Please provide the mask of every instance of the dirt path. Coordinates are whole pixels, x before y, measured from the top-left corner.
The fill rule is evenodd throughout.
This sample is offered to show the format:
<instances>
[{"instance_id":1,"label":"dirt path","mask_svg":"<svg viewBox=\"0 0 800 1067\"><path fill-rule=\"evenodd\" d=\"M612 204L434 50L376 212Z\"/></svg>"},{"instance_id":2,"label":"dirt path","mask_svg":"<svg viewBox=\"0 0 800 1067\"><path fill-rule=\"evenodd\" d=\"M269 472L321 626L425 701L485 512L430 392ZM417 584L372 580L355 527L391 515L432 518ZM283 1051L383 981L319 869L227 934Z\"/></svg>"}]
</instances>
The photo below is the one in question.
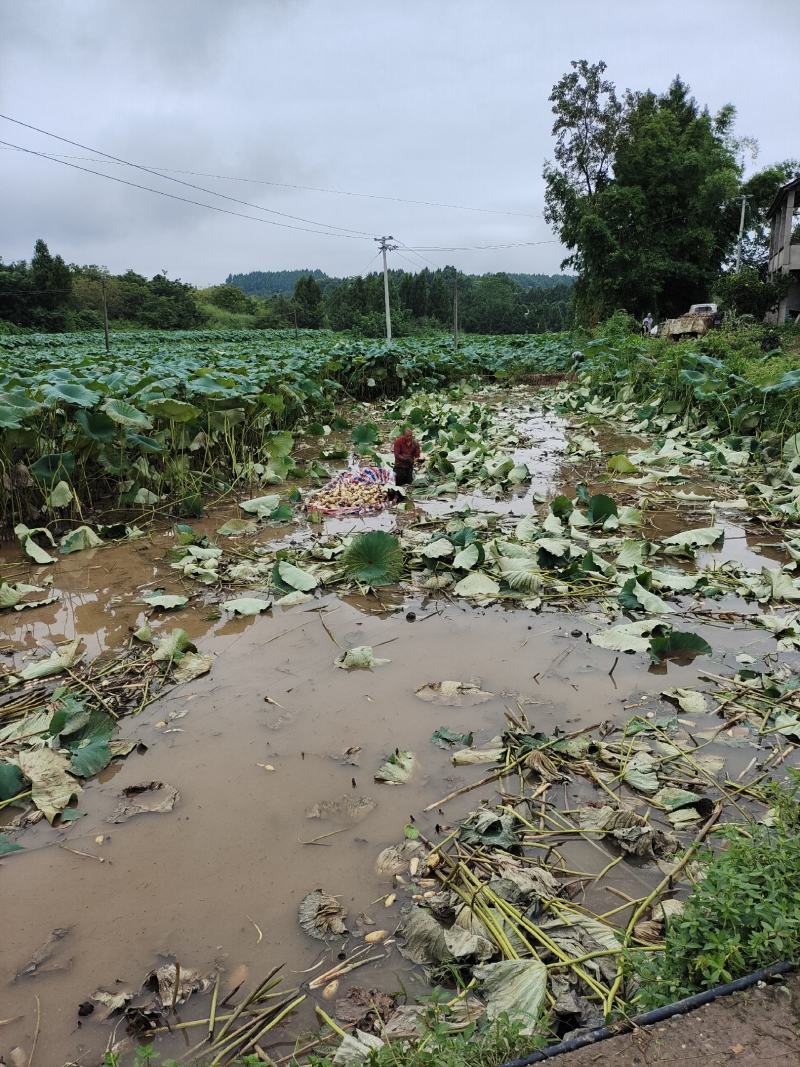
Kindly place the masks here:
<instances>
[{"instance_id":1,"label":"dirt path","mask_svg":"<svg viewBox=\"0 0 800 1067\"><path fill-rule=\"evenodd\" d=\"M546 1061L558 1067L680 1067L793 1067L800 1063L800 977L794 976L786 982L758 986L730 997L723 997L687 1015L674 1017L662 1023Z\"/></svg>"}]
</instances>

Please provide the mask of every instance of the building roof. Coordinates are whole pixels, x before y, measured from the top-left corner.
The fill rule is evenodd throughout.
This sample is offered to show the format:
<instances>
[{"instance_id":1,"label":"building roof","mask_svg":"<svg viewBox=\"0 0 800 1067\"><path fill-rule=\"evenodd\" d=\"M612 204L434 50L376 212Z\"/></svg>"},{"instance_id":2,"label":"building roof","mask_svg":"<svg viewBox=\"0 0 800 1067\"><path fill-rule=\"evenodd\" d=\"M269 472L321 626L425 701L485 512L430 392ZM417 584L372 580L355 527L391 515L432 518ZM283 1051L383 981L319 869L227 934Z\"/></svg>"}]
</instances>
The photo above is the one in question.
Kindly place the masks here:
<instances>
[{"instance_id":1,"label":"building roof","mask_svg":"<svg viewBox=\"0 0 800 1067\"><path fill-rule=\"evenodd\" d=\"M796 177L781 187L778 191L766 214L767 219L771 218L776 212L784 199L792 189L800 188L800 173Z\"/></svg>"}]
</instances>

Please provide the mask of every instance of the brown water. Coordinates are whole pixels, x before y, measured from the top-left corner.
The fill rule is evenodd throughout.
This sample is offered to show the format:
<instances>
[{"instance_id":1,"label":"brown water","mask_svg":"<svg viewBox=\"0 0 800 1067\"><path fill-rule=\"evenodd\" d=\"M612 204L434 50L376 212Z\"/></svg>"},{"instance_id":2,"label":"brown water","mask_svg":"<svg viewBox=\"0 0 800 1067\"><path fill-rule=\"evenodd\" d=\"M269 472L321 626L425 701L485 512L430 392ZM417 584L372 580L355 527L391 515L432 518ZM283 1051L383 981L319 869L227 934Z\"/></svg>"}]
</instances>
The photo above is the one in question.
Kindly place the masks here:
<instances>
[{"instance_id":1,"label":"brown water","mask_svg":"<svg viewBox=\"0 0 800 1067\"><path fill-rule=\"evenodd\" d=\"M316 887L342 898L352 925L361 913L393 931L404 896L387 912L380 900L394 885L374 872L378 851L402 838L402 826L413 817L426 835L472 810L494 791L488 785L426 815L421 810L454 789L486 775L490 767L452 768L450 754L431 745L430 736L439 725L474 732L477 747L504 730L506 708L523 709L536 729L547 730L627 720L634 710L659 706L658 693L668 685L695 686L703 669L728 674L742 648L756 657L775 648L773 638L760 631L691 623L715 648L713 659L651 671L643 656L623 656L610 677L613 654L587 643L585 619L578 613L542 613L408 599L388 590L380 600L330 595L295 609L235 622L210 619L202 588L186 583L197 596L186 609L163 616L162 626L181 626L215 661L210 675L178 688L137 717L122 720L122 736L143 741L148 749L113 765L87 786L79 804L86 817L58 830L41 823L24 834L25 851L0 862L3 909L0 994L0 1052L33 1046L37 996L42 1015L33 1067L100 1063L110 1029L91 1016L78 1025L77 1007L97 989L138 988L159 953L173 953L184 967L230 973L245 968L253 981L286 960L288 985L299 984L314 975L299 974L324 957L330 966L337 951L307 937L297 925L297 904ZM60 603L11 616L1 644L22 650L83 635L90 654L122 645L143 616L137 590L183 587L162 558L172 541L168 530L144 540L69 556L52 568ZM123 787L153 780L167 782L181 795L172 813L141 815L120 826L106 822ZM424 683L445 678L476 679L495 696L479 707L449 708L423 702L414 693ZM385 959L353 974L341 983L422 990L422 977L388 944ZM573 476L558 465L564 424L543 419L538 429L549 444L534 484L550 494ZM415 751L420 764L412 783L396 787L374 783L372 774L395 747ZM376 805L362 820L306 817L313 805L346 797L371 797ZM369 672L339 670L332 664L341 647L369 644L392 662ZM661 875L621 863L606 884L637 895ZM14 979L56 927L68 930L43 972ZM577 869L600 870L609 856L581 842L567 853ZM602 886L585 899L599 911L615 908L621 901ZM198 525L212 532L236 509L222 509ZM358 746L358 766L343 765L332 757ZM533 488L502 507L530 509ZM177 1036L162 1044L164 1054L179 1055L184 1039ZM180 1017L200 1014L206 999L192 998ZM744 533L743 546L760 562L759 543ZM312 998L302 1007L299 1024L313 1024ZM566 793L571 802L587 790L577 782ZM342 832L311 845L308 841L340 828ZM102 858L104 862L67 851L61 845ZM286 529L258 535L287 538Z\"/></svg>"}]
</instances>

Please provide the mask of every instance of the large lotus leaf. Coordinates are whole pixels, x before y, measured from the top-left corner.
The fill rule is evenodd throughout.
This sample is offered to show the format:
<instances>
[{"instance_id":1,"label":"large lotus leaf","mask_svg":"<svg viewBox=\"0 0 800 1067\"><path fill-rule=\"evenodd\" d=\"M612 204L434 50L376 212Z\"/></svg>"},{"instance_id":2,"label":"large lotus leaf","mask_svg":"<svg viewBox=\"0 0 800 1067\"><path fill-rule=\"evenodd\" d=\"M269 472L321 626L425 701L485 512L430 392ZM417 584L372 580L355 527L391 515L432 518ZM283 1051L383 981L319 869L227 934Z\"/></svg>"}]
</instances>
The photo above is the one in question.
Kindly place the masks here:
<instances>
[{"instance_id":1,"label":"large lotus leaf","mask_svg":"<svg viewBox=\"0 0 800 1067\"><path fill-rule=\"evenodd\" d=\"M708 703L705 695L695 690L680 687L665 690L661 693L664 697L676 703L685 713L694 715L705 714L708 710Z\"/></svg>"},{"instance_id":2,"label":"large lotus leaf","mask_svg":"<svg viewBox=\"0 0 800 1067\"><path fill-rule=\"evenodd\" d=\"M112 755L108 740L102 737L91 737L86 739L73 750L69 768L72 773L83 778L93 777L110 763Z\"/></svg>"},{"instance_id":3,"label":"large lotus leaf","mask_svg":"<svg viewBox=\"0 0 800 1067\"><path fill-rule=\"evenodd\" d=\"M471 746L473 742L473 736L472 732L464 734L453 730L445 726L440 727L432 734L431 741L439 747L445 749L452 745L459 744Z\"/></svg>"},{"instance_id":4,"label":"large lotus leaf","mask_svg":"<svg viewBox=\"0 0 800 1067\"><path fill-rule=\"evenodd\" d=\"M201 414L200 409L190 403L173 398L161 398L148 401L145 406L150 414L179 423L189 422Z\"/></svg>"},{"instance_id":5,"label":"large lotus leaf","mask_svg":"<svg viewBox=\"0 0 800 1067\"><path fill-rule=\"evenodd\" d=\"M73 452L62 452L43 455L29 466L29 471L37 480L48 483L52 483L59 479L72 476L75 471L75 458Z\"/></svg>"},{"instance_id":6,"label":"large lotus leaf","mask_svg":"<svg viewBox=\"0 0 800 1067\"><path fill-rule=\"evenodd\" d=\"M384 531L376 530L355 536L342 554L341 560L346 576L364 585L375 587L396 583L402 573L404 564L402 550L398 538Z\"/></svg>"},{"instance_id":7,"label":"large lotus leaf","mask_svg":"<svg viewBox=\"0 0 800 1067\"><path fill-rule=\"evenodd\" d=\"M800 458L800 431L786 439L783 446L782 454L784 459L790 463L796 463ZM800 369L791 372L798 377L794 384L800 387Z\"/></svg>"},{"instance_id":8,"label":"large lotus leaf","mask_svg":"<svg viewBox=\"0 0 800 1067\"><path fill-rule=\"evenodd\" d=\"M27 414L24 410L10 404L0 401L0 428L5 429L21 429Z\"/></svg>"},{"instance_id":9,"label":"large lotus leaf","mask_svg":"<svg viewBox=\"0 0 800 1067\"><path fill-rule=\"evenodd\" d=\"M793 579L787 572L778 568L762 567L761 576L768 590L767 598L758 598L779 601L800 600L800 583L797 579Z\"/></svg>"},{"instance_id":10,"label":"large lotus leaf","mask_svg":"<svg viewBox=\"0 0 800 1067\"><path fill-rule=\"evenodd\" d=\"M77 383L59 383L44 386L42 392L45 402L49 406L56 406L61 403L82 408L91 408L98 402L98 394Z\"/></svg>"},{"instance_id":11,"label":"large lotus leaf","mask_svg":"<svg viewBox=\"0 0 800 1067\"><path fill-rule=\"evenodd\" d=\"M82 642L80 637L52 651L46 659L34 661L16 673L13 677L22 681L37 680L59 674L75 664L83 656L80 650Z\"/></svg>"},{"instance_id":12,"label":"large lotus leaf","mask_svg":"<svg viewBox=\"0 0 800 1067\"><path fill-rule=\"evenodd\" d=\"M152 428L152 421L148 415L122 399L114 398L107 398L104 402L102 407L104 412L116 423L127 428L148 430Z\"/></svg>"},{"instance_id":13,"label":"large lotus leaf","mask_svg":"<svg viewBox=\"0 0 800 1067\"><path fill-rule=\"evenodd\" d=\"M470 570L480 562L482 561L482 550L479 544L472 542L458 552L451 563L455 567L462 570Z\"/></svg>"},{"instance_id":14,"label":"large lotus leaf","mask_svg":"<svg viewBox=\"0 0 800 1067\"><path fill-rule=\"evenodd\" d=\"M377 426L371 423L357 425L352 432L352 439L359 449L367 448L377 443L379 439L379 432Z\"/></svg>"},{"instance_id":15,"label":"large lotus leaf","mask_svg":"<svg viewBox=\"0 0 800 1067\"><path fill-rule=\"evenodd\" d=\"M250 514L256 514L259 519L267 518L280 502L280 494L271 494L240 502L239 507L244 511Z\"/></svg>"},{"instance_id":16,"label":"large lotus leaf","mask_svg":"<svg viewBox=\"0 0 800 1067\"><path fill-rule=\"evenodd\" d=\"M36 807L42 812L51 824L60 812L66 808L72 798L80 794L82 790L80 785L67 773L68 765L64 756L45 747L37 749L24 749L18 753L18 762L23 775L31 784L31 798Z\"/></svg>"},{"instance_id":17,"label":"large lotus leaf","mask_svg":"<svg viewBox=\"0 0 800 1067\"><path fill-rule=\"evenodd\" d=\"M73 493L68 483L62 480L57 483L48 495L46 503L49 508L60 509L68 506L73 501Z\"/></svg>"},{"instance_id":18,"label":"large lotus leaf","mask_svg":"<svg viewBox=\"0 0 800 1067\"><path fill-rule=\"evenodd\" d=\"M611 456L607 462L607 467L610 472L621 474L636 474L638 469L628 458L624 453L618 453Z\"/></svg>"},{"instance_id":19,"label":"large lotus leaf","mask_svg":"<svg viewBox=\"0 0 800 1067\"><path fill-rule=\"evenodd\" d=\"M721 540L724 536L724 529L720 527L709 527L707 528L697 528L676 533L662 539L662 544L668 546L675 546L682 549L710 546Z\"/></svg>"},{"instance_id":20,"label":"large lotus leaf","mask_svg":"<svg viewBox=\"0 0 800 1067\"><path fill-rule=\"evenodd\" d=\"M165 445L161 442L153 438L145 436L141 434L125 430L125 441L127 446L138 449L143 452L154 453L160 453L165 451Z\"/></svg>"},{"instance_id":21,"label":"large lotus leaf","mask_svg":"<svg viewBox=\"0 0 800 1067\"><path fill-rule=\"evenodd\" d=\"M284 458L290 456L293 446L293 437L291 433L285 432L277 432L270 435L265 442L265 448L267 452L273 459L279 457Z\"/></svg>"},{"instance_id":22,"label":"large lotus leaf","mask_svg":"<svg viewBox=\"0 0 800 1067\"><path fill-rule=\"evenodd\" d=\"M541 587L542 575L537 561L530 558L520 557L509 558L501 555L496 562L505 581L512 590L528 593L537 593Z\"/></svg>"},{"instance_id":23,"label":"large lotus leaf","mask_svg":"<svg viewBox=\"0 0 800 1067\"><path fill-rule=\"evenodd\" d=\"M180 659L181 654L186 651L197 651L184 630L177 628L160 639L151 657L154 662L169 662Z\"/></svg>"},{"instance_id":24,"label":"large lotus leaf","mask_svg":"<svg viewBox=\"0 0 800 1067\"><path fill-rule=\"evenodd\" d=\"M473 571L456 584L453 591L456 595L468 598L484 598L497 596L500 588L497 582L485 573Z\"/></svg>"},{"instance_id":25,"label":"large lotus leaf","mask_svg":"<svg viewBox=\"0 0 800 1067\"><path fill-rule=\"evenodd\" d=\"M345 909L338 899L318 889L307 894L300 904L298 916L299 922L304 931L314 938L321 940L326 940L331 936L340 936L348 932L345 923L347 914Z\"/></svg>"},{"instance_id":26,"label":"large lotus leaf","mask_svg":"<svg viewBox=\"0 0 800 1067\"><path fill-rule=\"evenodd\" d=\"M56 562L55 558L51 555L37 543L36 538L40 537L48 540L51 545L55 546L55 541L49 530L43 527L30 529L23 524L18 524L14 529L15 534L19 540L23 550L35 562L42 565Z\"/></svg>"},{"instance_id":27,"label":"large lotus leaf","mask_svg":"<svg viewBox=\"0 0 800 1067\"><path fill-rule=\"evenodd\" d=\"M639 583L636 578L631 578L624 583L618 595L619 602L625 608L629 610L641 609L654 614L672 613L673 609L668 603Z\"/></svg>"},{"instance_id":28,"label":"large lotus leaf","mask_svg":"<svg viewBox=\"0 0 800 1067\"><path fill-rule=\"evenodd\" d=\"M422 549L422 555L430 559L439 559L453 557L455 549L451 541L444 537L440 537L431 542Z\"/></svg>"},{"instance_id":29,"label":"large lotus leaf","mask_svg":"<svg viewBox=\"0 0 800 1067\"><path fill-rule=\"evenodd\" d=\"M638 791L648 794L656 793L659 787L659 783L656 771L658 766L657 758L646 752L636 752L627 762L621 772L623 781Z\"/></svg>"},{"instance_id":30,"label":"large lotus leaf","mask_svg":"<svg viewBox=\"0 0 800 1067\"><path fill-rule=\"evenodd\" d=\"M597 524L605 522L611 516L616 516L618 513L617 504L609 497L602 494L596 494L589 499L587 511L588 517L593 524Z\"/></svg>"},{"instance_id":31,"label":"large lotus leaf","mask_svg":"<svg viewBox=\"0 0 800 1067\"><path fill-rule=\"evenodd\" d=\"M256 523L246 519L233 518L217 529L217 535L227 537L236 537L255 533L257 529Z\"/></svg>"},{"instance_id":32,"label":"large lotus leaf","mask_svg":"<svg viewBox=\"0 0 800 1067\"><path fill-rule=\"evenodd\" d=\"M118 433L117 423L102 411L87 411L82 409L75 412L75 420L87 437L99 443L107 443L113 441Z\"/></svg>"},{"instance_id":33,"label":"large lotus leaf","mask_svg":"<svg viewBox=\"0 0 800 1067\"><path fill-rule=\"evenodd\" d=\"M225 611L243 616L254 616L270 609L272 602L266 600L250 597L243 597L241 598L233 599L223 602L222 609Z\"/></svg>"},{"instance_id":34,"label":"large lotus leaf","mask_svg":"<svg viewBox=\"0 0 800 1067\"><path fill-rule=\"evenodd\" d=\"M621 624L590 635L590 641L597 646L619 652L646 651L650 646L650 635L659 625L658 620L645 620L640 622Z\"/></svg>"},{"instance_id":35,"label":"large lotus leaf","mask_svg":"<svg viewBox=\"0 0 800 1067\"><path fill-rule=\"evenodd\" d=\"M188 601L186 596L174 594L153 593L147 595L142 598L142 602L154 608L160 608L166 610L176 609L185 606Z\"/></svg>"},{"instance_id":36,"label":"large lotus leaf","mask_svg":"<svg viewBox=\"0 0 800 1067\"><path fill-rule=\"evenodd\" d=\"M17 796L26 790L20 770L16 764L0 761L0 802L5 801Z\"/></svg>"},{"instance_id":37,"label":"large lotus leaf","mask_svg":"<svg viewBox=\"0 0 800 1067\"><path fill-rule=\"evenodd\" d=\"M700 636L689 632L681 632L672 630L667 633L653 636L650 642L650 652L652 661L658 663L665 659L673 659L679 662L688 663L699 655L711 655L713 650L711 646Z\"/></svg>"},{"instance_id":38,"label":"large lotus leaf","mask_svg":"<svg viewBox=\"0 0 800 1067\"><path fill-rule=\"evenodd\" d=\"M525 960L519 959L485 964L474 969L473 976L478 979L486 1005L487 1019L492 1020L506 1014L510 1022L521 1025L520 1033L529 1037L535 1033L547 986L547 967L538 960Z\"/></svg>"},{"instance_id":39,"label":"large lotus leaf","mask_svg":"<svg viewBox=\"0 0 800 1067\"><path fill-rule=\"evenodd\" d=\"M85 525L76 528L63 536L59 543L59 552L64 555L101 546L103 542L91 528Z\"/></svg>"},{"instance_id":40,"label":"large lotus leaf","mask_svg":"<svg viewBox=\"0 0 800 1067\"><path fill-rule=\"evenodd\" d=\"M297 567L287 561L279 561L276 567L280 580L291 588L303 591L308 591L317 587L318 581L316 577L308 572Z\"/></svg>"}]
</instances>

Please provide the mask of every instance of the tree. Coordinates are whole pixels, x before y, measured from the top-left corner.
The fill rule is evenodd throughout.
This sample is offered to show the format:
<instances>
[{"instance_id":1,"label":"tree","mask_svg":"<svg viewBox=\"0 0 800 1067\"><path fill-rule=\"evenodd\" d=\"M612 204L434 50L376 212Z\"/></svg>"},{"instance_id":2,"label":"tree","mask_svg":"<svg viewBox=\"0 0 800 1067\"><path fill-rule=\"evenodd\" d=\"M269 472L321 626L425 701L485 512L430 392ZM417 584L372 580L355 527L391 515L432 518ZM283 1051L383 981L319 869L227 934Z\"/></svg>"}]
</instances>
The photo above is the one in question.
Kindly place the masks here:
<instances>
[{"instance_id":1,"label":"tree","mask_svg":"<svg viewBox=\"0 0 800 1067\"><path fill-rule=\"evenodd\" d=\"M31 281L37 306L52 310L68 305L72 290L72 279L69 269L60 255L52 256L45 241L39 238L35 243L34 252L30 266Z\"/></svg>"},{"instance_id":2,"label":"tree","mask_svg":"<svg viewBox=\"0 0 800 1067\"><path fill-rule=\"evenodd\" d=\"M767 312L775 310L789 288L789 275L779 275L769 282L761 277L758 269L753 266L746 266L738 272L732 271L722 275L716 283L715 294L721 307L738 315L752 315L757 322L762 322Z\"/></svg>"},{"instance_id":3,"label":"tree","mask_svg":"<svg viewBox=\"0 0 800 1067\"><path fill-rule=\"evenodd\" d=\"M298 279L295 285L292 301L298 327L317 328L322 327L324 315L320 286L313 275L309 274Z\"/></svg>"},{"instance_id":4,"label":"tree","mask_svg":"<svg viewBox=\"0 0 800 1067\"><path fill-rule=\"evenodd\" d=\"M576 308L581 321L596 321L622 307L639 314L649 310L661 316L678 313L691 303L706 298L735 239L736 227L730 208L740 184L741 166L736 160L732 130L735 112L729 104L713 116L697 105L686 84L676 77L665 93L628 92L620 104L613 83L603 78L606 64L578 61L553 89L555 163L545 164L546 216L572 253L564 263L577 269Z\"/></svg>"},{"instance_id":5,"label":"tree","mask_svg":"<svg viewBox=\"0 0 800 1067\"><path fill-rule=\"evenodd\" d=\"M251 301L242 289L234 285L226 283L227 284L214 286L202 292L202 297L215 306L234 313L248 313L251 309Z\"/></svg>"}]
</instances>

